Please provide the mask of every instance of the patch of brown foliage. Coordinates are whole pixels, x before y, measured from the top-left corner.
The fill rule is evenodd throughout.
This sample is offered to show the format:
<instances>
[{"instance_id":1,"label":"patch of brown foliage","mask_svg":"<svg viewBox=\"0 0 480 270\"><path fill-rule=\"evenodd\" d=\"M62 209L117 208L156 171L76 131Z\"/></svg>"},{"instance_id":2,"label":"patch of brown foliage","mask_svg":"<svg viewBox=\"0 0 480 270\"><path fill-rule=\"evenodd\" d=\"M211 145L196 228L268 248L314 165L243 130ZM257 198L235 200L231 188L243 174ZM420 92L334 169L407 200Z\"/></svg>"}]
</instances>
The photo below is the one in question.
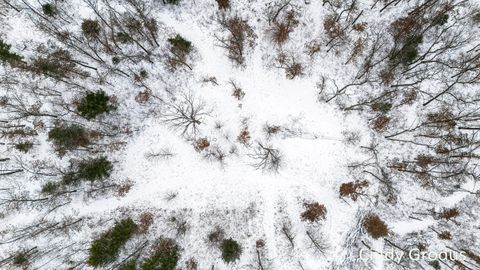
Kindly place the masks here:
<instances>
[{"instance_id":1,"label":"patch of brown foliage","mask_svg":"<svg viewBox=\"0 0 480 270\"><path fill-rule=\"evenodd\" d=\"M299 23L300 22L296 19L297 13L293 10L291 10L287 12L282 21L274 21L272 30L272 39L277 45L281 45L287 41L289 37L290 34Z\"/></svg>"},{"instance_id":2,"label":"patch of brown foliage","mask_svg":"<svg viewBox=\"0 0 480 270\"><path fill-rule=\"evenodd\" d=\"M230 0L216 0L218 7L221 10L225 10L230 8Z\"/></svg>"},{"instance_id":3,"label":"patch of brown foliage","mask_svg":"<svg viewBox=\"0 0 480 270\"><path fill-rule=\"evenodd\" d=\"M279 67L284 69L286 74L286 78L289 79L293 79L299 76L303 75L303 73L304 69L302 64L296 61L295 57L291 56L288 56L285 52L284 54L283 52L278 54L277 59L276 59L279 65Z\"/></svg>"},{"instance_id":4,"label":"patch of brown foliage","mask_svg":"<svg viewBox=\"0 0 480 270\"><path fill-rule=\"evenodd\" d=\"M141 91L136 95L135 100L137 102L141 104L143 104L149 101L152 93L151 92L149 89L145 89L147 90Z\"/></svg>"},{"instance_id":5,"label":"patch of brown foliage","mask_svg":"<svg viewBox=\"0 0 480 270\"><path fill-rule=\"evenodd\" d=\"M457 208L451 208L449 209L445 209L440 213L438 214L438 218L443 219L449 220L453 219L461 214Z\"/></svg>"},{"instance_id":6,"label":"patch of brown foliage","mask_svg":"<svg viewBox=\"0 0 480 270\"><path fill-rule=\"evenodd\" d=\"M261 249L265 247L265 241L262 239L260 239L256 241L256 247L257 249Z\"/></svg>"},{"instance_id":7,"label":"patch of brown foliage","mask_svg":"<svg viewBox=\"0 0 480 270\"><path fill-rule=\"evenodd\" d=\"M367 23L365 22L361 23L357 23L352 26L352 29L358 32L362 32L366 29L367 25Z\"/></svg>"},{"instance_id":8,"label":"patch of brown foliage","mask_svg":"<svg viewBox=\"0 0 480 270\"><path fill-rule=\"evenodd\" d=\"M380 72L379 77L384 85L389 85L394 79L395 78L395 74L393 70L388 68L386 68L381 71Z\"/></svg>"},{"instance_id":9,"label":"patch of brown foliage","mask_svg":"<svg viewBox=\"0 0 480 270\"><path fill-rule=\"evenodd\" d=\"M220 24L228 31L228 36L225 38L216 38L221 44L220 46L225 48L228 52L228 56L230 60L239 65L243 65L245 61L245 47L253 47L256 36L252 28L247 21L237 16L234 17L220 20Z\"/></svg>"},{"instance_id":10,"label":"patch of brown foliage","mask_svg":"<svg viewBox=\"0 0 480 270\"><path fill-rule=\"evenodd\" d=\"M427 120L428 122L436 127L446 129L452 129L456 126L456 122L453 113L446 109L435 113L431 113L427 114Z\"/></svg>"},{"instance_id":11,"label":"patch of brown foliage","mask_svg":"<svg viewBox=\"0 0 480 270\"><path fill-rule=\"evenodd\" d=\"M343 30L337 20L335 15L331 14L329 16L328 14L324 20L323 26L329 38L332 39L343 36L345 34Z\"/></svg>"},{"instance_id":12,"label":"patch of brown foliage","mask_svg":"<svg viewBox=\"0 0 480 270\"><path fill-rule=\"evenodd\" d=\"M382 115L378 117L373 121L373 127L372 127L375 131L380 132L385 131L387 127L391 120L388 116Z\"/></svg>"},{"instance_id":13,"label":"patch of brown foliage","mask_svg":"<svg viewBox=\"0 0 480 270\"><path fill-rule=\"evenodd\" d=\"M352 49L350 57L348 61L353 60L355 60L363 51L365 46L364 45L365 40L361 38L358 38L355 43Z\"/></svg>"},{"instance_id":14,"label":"patch of brown foliage","mask_svg":"<svg viewBox=\"0 0 480 270\"><path fill-rule=\"evenodd\" d=\"M143 234L146 233L153 223L154 221L154 217L152 213L150 212L145 212L140 215L140 221L137 229L139 233Z\"/></svg>"},{"instance_id":15,"label":"patch of brown foliage","mask_svg":"<svg viewBox=\"0 0 480 270\"><path fill-rule=\"evenodd\" d=\"M306 209L301 215L302 220L306 221L315 222L322 220L326 218L327 209L326 208L323 204L319 204L318 202L313 202L315 203L305 203L304 206Z\"/></svg>"},{"instance_id":16,"label":"patch of brown foliage","mask_svg":"<svg viewBox=\"0 0 480 270\"><path fill-rule=\"evenodd\" d=\"M133 185L134 184L130 181L125 181L125 182L118 185L116 190L117 196L122 197L124 197L130 190Z\"/></svg>"},{"instance_id":17,"label":"patch of brown foliage","mask_svg":"<svg viewBox=\"0 0 480 270\"><path fill-rule=\"evenodd\" d=\"M464 249L461 250L464 252L465 252L466 256L473 260L479 267L480 265L480 256L474 253L470 250Z\"/></svg>"},{"instance_id":18,"label":"patch of brown foliage","mask_svg":"<svg viewBox=\"0 0 480 270\"><path fill-rule=\"evenodd\" d=\"M435 159L433 156L427 155L423 155L421 154L416 157L416 164L422 168L426 169L427 168L432 164L435 163Z\"/></svg>"},{"instance_id":19,"label":"patch of brown foliage","mask_svg":"<svg viewBox=\"0 0 480 270\"><path fill-rule=\"evenodd\" d=\"M237 142L238 140L241 144L246 145L248 144L251 138L250 134L247 128L244 128L240 133L238 137L237 138Z\"/></svg>"},{"instance_id":20,"label":"patch of brown foliage","mask_svg":"<svg viewBox=\"0 0 480 270\"><path fill-rule=\"evenodd\" d=\"M204 150L210 146L210 143L207 138L201 138L196 141L194 146L195 148L195 150L199 151L199 152Z\"/></svg>"},{"instance_id":21,"label":"patch of brown foliage","mask_svg":"<svg viewBox=\"0 0 480 270\"><path fill-rule=\"evenodd\" d=\"M451 240L451 233L448 231L444 231L438 234L439 239L446 240Z\"/></svg>"},{"instance_id":22,"label":"patch of brown foliage","mask_svg":"<svg viewBox=\"0 0 480 270\"><path fill-rule=\"evenodd\" d=\"M340 186L339 191L341 197L350 197L353 201L357 200L359 195L362 195L361 192L363 188L368 187L368 182L364 180L365 181L360 181L356 180L358 181L344 183Z\"/></svg>"},{"instance_id":23,"label":"patch of brown foliage","mask_svg":"<svg viewBox=\"0 0 480 270\"><path fill-rule=\"evenodd\" d=\"M388 228L384 221L381 220L377 215L373 214L369 214L366 218L363 224L364 227L369 235L375 239L377 239L381 237L384 237L388 235Z\"/></svg>"},{"instance_id":24,"label":"patch of brown foliage","mask_svg":"<svg viewBox=\"0 0 480 270\"><path fill-rule=\"evenodd\" d=\"M409 105L413 104L413 103L417 98L417 92L413 89L410 90L405 92L404 92L402 101L401 102L402 105Z\"/></svg>"}]
</instances>

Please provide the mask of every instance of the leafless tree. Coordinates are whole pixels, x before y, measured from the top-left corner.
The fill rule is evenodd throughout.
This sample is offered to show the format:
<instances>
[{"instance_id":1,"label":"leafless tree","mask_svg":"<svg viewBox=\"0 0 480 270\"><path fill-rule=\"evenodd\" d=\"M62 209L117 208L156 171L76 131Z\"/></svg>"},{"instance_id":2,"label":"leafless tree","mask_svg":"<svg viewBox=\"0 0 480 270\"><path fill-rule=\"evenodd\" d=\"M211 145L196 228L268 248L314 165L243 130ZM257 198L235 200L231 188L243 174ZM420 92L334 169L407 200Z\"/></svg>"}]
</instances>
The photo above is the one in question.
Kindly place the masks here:
<instances>
[{"instance_id":1,"label":"leafless tree","mask_svg":"<svg viewBox=\"0 0 480 270\"><path fill-rule=\"evenodd\" d=\"M202 123L203 119L208 115L208 111L205 104L201 101L197 101L192 93L181 94L179 100L175 100L170 103L166 104L166 110L162 116L163 121L175 129L180 130L182 135L189 137L195 137L199 131L199 127Z\"/></svg>"},{"instance_id":2,"label":"leafless tree","mask_svg":"<svg viewBox=\"0 0 480 270\"><path fill-rule=\"evenodd\" d=\"M278 172L279 169L282 163L282 157L280 151L270 146L265 145L260 142L257 142L257 146L254 151L250 156L254 161L253 165L255 169L260 169L264 171Z\"/></svg>"}]
</instances>

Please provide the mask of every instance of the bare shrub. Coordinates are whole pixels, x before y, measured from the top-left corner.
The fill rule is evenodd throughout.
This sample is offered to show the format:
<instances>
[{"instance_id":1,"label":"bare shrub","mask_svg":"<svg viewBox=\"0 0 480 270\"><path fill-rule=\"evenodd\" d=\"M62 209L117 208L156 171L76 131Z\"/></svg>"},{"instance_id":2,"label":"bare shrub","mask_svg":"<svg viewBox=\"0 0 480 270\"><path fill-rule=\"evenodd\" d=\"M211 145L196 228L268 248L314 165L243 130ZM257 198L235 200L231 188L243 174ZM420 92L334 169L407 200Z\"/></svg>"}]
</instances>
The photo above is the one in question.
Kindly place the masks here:
<instances>
[{"instance_id":1,"label":"bare shrub","mask_svg":"<svg viewBox=\"0 0 480 270\"><path fill-rule=\"evenodd\" d=\"M284 52L280 52L277 56L276 61L278 64L277 68L280 68L285 70L286 78L289 79L293 79L297 77L302 76L304 73L304 69L303 65L299 62L297 60L295 56L291 55L288 54Z\"/></svg>"},{"instance_id":2,"label":"bare shrub","mask_svg":"<svg viewBox=\"0 0 480 270\"><path fill-rule=\"evenodd\" d=\"M359 132L351 131L344 131L343 133L342 131L343 138L344 136L344 141L349 144L354 145L359 143L361 139L361 136Z\"/></svg>"},{"instance_id":3,"label":"bare shrub","mask_svg":"<svg viewBox=\"0 0 480 270\"><path fill-rule=\"evenodd\" d=\"M189 227L189 226L186 220L183 219L183 217L172 216L169 220L173 226L176 232L176 236L180 236L185 234L187 231Z\"/></svg>"},{"instance_id":4,"label":"bare shrub","mask_svg":"<svg viewBox=\"0 0 480 270\"><path fill-rule=\"evenodd\" d=\"M131 189L133 185L133 182L129 180L127 180L117 185L116 191L116 195L119 197L124 197Z\"/></svg>"},{"instance_id":5,"label":"bare shrub","mask_svg":"<svg viewBox=\"0 0 480 270\"><path fill-rule=\"evenodd\" d=\"M135 97L135 101L141 104L143 104L149 101L151 97L152 92L151 91L151 90L146 89L146 90L138 92L138 93Z\"/></svg>"},{"instance_id":6,"label":"bare shrub","mask_svg":"<svg viewBox=\"0 0 480 270\"><path fill-rule=\"evenodd\" d=\"M239 101L243 99L245 95L245 92L232 81L230 81L230 83L233 87L233 91L232 96L233 96Z\"/></svg>"},{"instance_id":7,"label":"bare shrub","mask_svg":"<svg viewBox=\"0 0 480 270\"><path fill-rule=\"evenodd\" d=\"M281 45L287 41L291 32L296 28L299 23L299 22L296 17L297 17L297 13L293 10L289 10L280 20L276 20L273 22L273 26L271 29L271 37L272 41L276 43L277 45Z\"/></svg>"},{"instance_id":8,"label":"bare shrub","mask_svg":"<svg viewBox=\"0 0 480 270\"><path fill-rule=\"evenodd\" d=\"M219 21L220 24L228 33L226 37L220 37L216 36L216 38L219 42L221 47L226 48L229 59L239 66L243 66L245 62L245 51L248 47L252 48L255 43L256 36L253 30L247 21L237 16L230 18L221 18Z\"/></svg>"},{"instance_id":9,"label":"bare shrub","mask_svg":"<svg viewBox=\"0 0 480 270\"><path fill-rule=\"evenodd\" d=\"M274 125L266 124L265 125L263 128L263 130L267 136L267 138L270 138L279 133L282 131L282 127L278 125Z\"/></svg>"},{"instance_id":10,"label":"bare shrub","mask_svg":"<svg viewBox=\"0 0 480 270\"><path fill-rule=\"evenodd\" d=\"M306 52L309 57L313 57L318 53L321 51L321 45L318 41L314 40L309 42L305 44L306 50Z\"/></svg>"},{"instance_id":11,"label":"bare shrub","mask_svg":"<svg viewBox=\"0 0 480 270\"><path fill-rule=\"evenodd\" d=\"M347 59L347 63L351 61L356 59L357 57L361 55L364 50L365 46L365 40L361 38L358 38L354 44L352 49L351 54L348 60Z\"/></svg>"},{"instance_id":12,"label":"bare shrub","mask_svg":"<svg viewBox=\"0 0 480 270\"><path fill-rule=\"evenodd\" d=\"M375 239L377 239L381 237L384 237L388 235L388 228L384 221L379 218L376 214L369 214L365 219L363 225L369 235Z\"/></svg>"},{"instance_id":13,"label":"bare shrub","mask_svg":"<svg viewBox=\"0 0 480 270\"><path fill-rule=\"evenodd\" d=\"M197 261L193 258L188 259L185 263L186 267L186 270L196 270L198 269L198 265Z\"/></svg>"},{"instance_id":14,"label":"bare shrub","mask_svg":"<svg viewBox=\"0 0 480 270\"><path fill-rule=\"evenodd\" d=\"M240 133L237 138L237 141L244 145L247 145L249 142L251 138L250 133L248 130L248 128L244 128Z\"/></svg>"},{"instance_id":15,"label":"bare shrub","mask_svg":"<svg viewBox=\"0 0 480 270\"><path fill-rule=\"evenodd\" d=\"M266 146L259 142L258 142L256 147L254 153L250 155L255 161L253 165L256 169L260 169L265 171L269 171L278 172L281 165L282 157L280 151L270 146Z\"/></svg>"},{"instance_id":16,"label":"bare shrub","mask_svg":"<svg viewBox=\"0 0 480 270\"><path fill-rule=\"evenodd\" d=\"M317 203L319 202L314 202L312 203L305 203L304 206L306 209L301 215L302 220L306 221L315 222L319 221L320 220L324 220L326 217L327 211L326 207L322 204Z\"/></svg>"},{"instance_id":17,"label":"bare shrub","mask_svg":"<svg viewBox=\"0 0 480 270\"><path fill-rule=\"evenodd\" d=\"M222 241L223 241L225 237L225 233L223 229L219 227L215 227L214 230L209 233L208 238L209 242L214 244L218 244Z\"/></svg>"}]
</instances>

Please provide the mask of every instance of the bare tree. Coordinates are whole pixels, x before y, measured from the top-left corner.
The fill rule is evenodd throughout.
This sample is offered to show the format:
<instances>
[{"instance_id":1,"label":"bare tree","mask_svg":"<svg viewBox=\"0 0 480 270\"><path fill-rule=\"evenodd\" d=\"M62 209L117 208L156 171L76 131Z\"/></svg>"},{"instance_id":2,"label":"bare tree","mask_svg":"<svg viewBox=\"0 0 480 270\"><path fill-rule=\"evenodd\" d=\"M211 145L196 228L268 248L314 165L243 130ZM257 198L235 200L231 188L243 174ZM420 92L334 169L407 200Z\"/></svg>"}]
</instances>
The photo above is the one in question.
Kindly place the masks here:
<instances>
[{"instance_id":1,"label":"bare tree","mask_svg":"<svg viewBox=\"0 0 480 270\"><path fill-rule=\"evenodd\" d=\"M196 100L192 93L188 93L180 95L180 99L176 101L166 104L166 110L162 116L163 121L175 129L180 130L182 135L189 137L195 137L199 131L199 127L202 123L204 117L208 116L208 112L204 103Z\"/></svg>"},{"instance_id":2,"label":"bare tree","mask_svg":"<svg viewBox=\"0 0 480 270\"><path fill-rule=\"evenodd\" d=\"M270 146L267 146L257 141L257 147L255 148L253 153L249 155L254 161L253 165L255 169L260 169L264 171L278 172L279 169L282 163L282 157L280 151Z\"/></svg>"}]
</instances>

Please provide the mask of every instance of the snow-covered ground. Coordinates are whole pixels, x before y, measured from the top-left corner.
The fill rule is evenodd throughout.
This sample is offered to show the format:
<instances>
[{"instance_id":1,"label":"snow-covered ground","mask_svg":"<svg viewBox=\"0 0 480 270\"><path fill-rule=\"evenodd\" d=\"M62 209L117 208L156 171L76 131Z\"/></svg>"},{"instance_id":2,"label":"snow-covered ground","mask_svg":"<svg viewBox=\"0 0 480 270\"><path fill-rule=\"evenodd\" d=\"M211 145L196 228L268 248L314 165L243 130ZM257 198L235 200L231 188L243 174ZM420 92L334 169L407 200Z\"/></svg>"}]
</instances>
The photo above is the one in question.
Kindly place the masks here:
<instances>
[{"instance_id":1,"label":"snow-covered ground","mask_svg":"<svg viewBox=\"0 0 480 270\"><path fill-rule=\"evenodd\" d=\"M144 270L144 259L151 255L159 238L173 238L181 250L176 267L157 269L277 269L281 270L360 269L437 269L434 260L392 262L380 255L392 248L403 252L420 246L433 252L450 250L469 252L460 269L480 269L478 230L478 137L475 131L456 129L463 124L478 128L478 87L476 79L455 87L466 92L450 92L427 108L424 104L437 94L434 85L449 85L461 60L478 57L478 27L469 18L479 4L450 1L231 1L229 10L219 10L216 1L179 1L178 5L166 5L158 1L54 1L58 13L51 18L41 12L43 3L28 1L4 2L1 7L1 39L23 57L23 65L10 67L5 61L2 70L2 130L0 190L0 269L94 269L87 262L92 242L122 219L130 217L139 224L144 213L152 214L153 222L146 232L135 234L120 250L113 261L100 269L119 269L122 264L133 259L137 268ZM81 36L83 19L101 19L102 30L115 27L113 11L138 15L133 7L138 3L157 24L155 42L139 41L152 53L139 61L129 61L140 51L135 44L108 46L110 35L92 41ZM427 18L448 14L446 25L433 24L425 31L416 62L402 69L392 68L392 23L420 7L425 8L422 14L425 26L430 23ZM113 163L113 171L103 184L84 182L49 195L40 190L48 181L57 182L82 159L106 156ZM245 63L237 66L219 40L229 33L220 23L221 19L235 16L245 19L255 34L254 46L244 46ZM97 141L87 147L59 153L48 138L49 131L60 122L78 124L90 130ZM58 48L70 51L76 67L88 72L88 76L45 76L30 68L36 58ZM105 90L116 109L90 120L81 117L75 109L86 90ZM168 39L177 34L191 42L192 48L186 60L189 64L172 70L166 63L169 55ZM222 260L222 250L207 238L217 227L241 246L241 256L232 262ZM271 37L275 21L269 21L274 13L279 21L291 10L298 21L283 44L275 44ZM431 125L431 114L447 107L455 115L456 127L437 136ZM198 108L197 128L178 126L171 119L177 105ZM292 79L279 59L283 53L302 65L302 73ZM370 231L366 219L377 215L388 228L388 233L378 238ZM313 202L324 206L327 214L312 222L302 216ZM267 148L278 155L278 168L262 167L259 156ZM341 193L341 184L367 182L357 197ZM443 50L442 44L458 31L466 41ZM17 128L34 128L36 135L8 135L8 131ZM14 147L25 140L33 141L33 148L24 154ZM390 68L398 73L388 84L380 74ZM53 115L25 114L18 108L34 108ZM437 71L436 61L445 61L452 70ZM362 249L374 254L369 262L359 259ZM387 128L376 128L380 117L388 117ZM441 215L449 209L456 209L460 214L447 218ZM446 159L439 150L440 146L453 148ZM328 18L333 15L340 26L327 27ZM309 55L309 45L319 43L319 50ZM336 28L342 35L331 40L329 33ZM403 100L413 90L416 97L409 103ZM112 64L112 56L124 56L118 65ZM148 93L149 99L139 102L139 93ZM452 261L445 260L440 265L453 269ZM450 239L439 237L443 231L452 235ZM25 255L27 261L17 262L19 254ZM358 53L355 44L361 41L363 45ZM412 79L422 78L420 84L412 83ZM465 137L452 142L458 133ZM477 73L478 66L467 66ZM195 260L197 268L187 263ZM139 79L142 70L147 75ZM240 88L240 96L233 95Z\"/></svg>"}]
</instances>

